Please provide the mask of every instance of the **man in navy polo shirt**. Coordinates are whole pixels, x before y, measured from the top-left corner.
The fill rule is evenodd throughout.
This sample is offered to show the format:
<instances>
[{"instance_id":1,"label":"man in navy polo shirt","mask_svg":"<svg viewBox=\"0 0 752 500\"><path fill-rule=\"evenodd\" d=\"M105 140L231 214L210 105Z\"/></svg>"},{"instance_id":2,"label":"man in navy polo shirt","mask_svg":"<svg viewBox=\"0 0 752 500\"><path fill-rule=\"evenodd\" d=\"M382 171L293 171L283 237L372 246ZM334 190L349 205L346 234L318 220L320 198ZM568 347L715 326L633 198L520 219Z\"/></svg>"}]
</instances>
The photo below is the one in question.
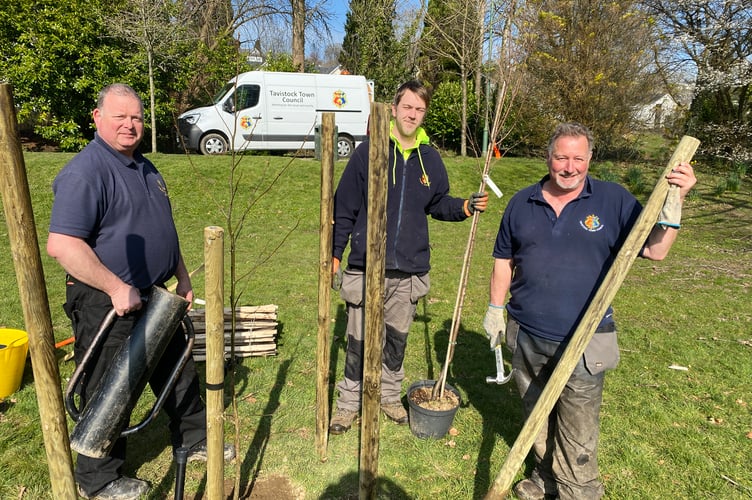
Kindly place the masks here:
<instances>
[{"instance_id":1,"label":"man in navy polo shirt","mask_svg":"<svg viewBox=\"0 0 752 500\"><path fill-rule=\"evenodd\" d=\"M641 205L627 190L615 183L599 181L588 176L589 163L592 156L593 139L589 129L577 123L562 123L556 129L548 145L548 174L541 181L518 192L511 199L502 218L493 253L495 260L490 283L490 302L483 325L493 347L503 334L511 351L515 378L528 417L597 288L607 272L641 211ZM524 500L552 497L581 500L600 499L604 491L598 476L597 451L600 412L605 370L615 367L619 358L615 325L610 306L582 358L576 367L533 447L536 466L529 479L521 480L514 488L515 495ZM689 163L679 163L667 177L670 187L666 205L642 250L641 256L653 260L663 260L676 238L683 200L697 180Z\"/></svg>"},{"instance_id":2,"label":"man in navy polo shirt","mask_svg":"<svg viewBox=\"0 0 752 500\"><path fill-rule=\"evenodd\" d=\"M177 279L176 292L189 301L194 300L191 281L182 257L165 182L152 163L137 151L144 131L142 101L132 88L123 84L112 84L101 91L93 117L97 130L94 139L60 171L53 184L55 196L47 245L48 254L59 262L67 273L65 312L71 320L76 340L74 352L76 363L80 363L107 313L114 308L117 314L89 377L82 399L87 400L140 315L142 293L154 286L161 286L174 275ZM206 417L194 363L190 358L164 406L170 420L172 446L190 448L188 460L206 460ZM79 494L85 498L134 499L147 492L150 486L144 481L122 475L121 468L125 460L125 438L119 438L108 458L96 458L79 455L75 473ZM160 393L187 344L184 336L175 334L149 381L155 393ZM225 458L231 458L235 448L226 447Z\"/></svg>"}]
</instances>

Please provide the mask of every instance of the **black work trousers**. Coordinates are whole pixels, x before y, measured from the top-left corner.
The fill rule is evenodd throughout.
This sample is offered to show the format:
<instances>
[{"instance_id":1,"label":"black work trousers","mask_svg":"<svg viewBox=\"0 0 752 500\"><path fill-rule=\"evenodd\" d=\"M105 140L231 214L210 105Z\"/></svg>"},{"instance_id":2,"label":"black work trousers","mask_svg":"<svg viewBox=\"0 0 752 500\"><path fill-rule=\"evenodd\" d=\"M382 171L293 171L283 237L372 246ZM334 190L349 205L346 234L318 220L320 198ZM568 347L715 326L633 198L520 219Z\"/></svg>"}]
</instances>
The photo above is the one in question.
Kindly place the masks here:
<instances>
[{"instance_id":1,"label":"black work trousers","mask_svg":"<svg viewBox=\"0 0 752 500\"><path fill-rule=\"evenodd\" d=\"M169 428L173 448L194 446L206 440L206 417L205 408L200 396L200 388L194 362L190 357L163 407L170 420ZM69 276L66 285L66 302L64 309L71 321L75 339L74 359L78 365L89 348L103 320L113 306L107 294L79 282ZM121 477L126 455L126 438L118 438L108 457L94 458L79 454L74 475L78 484L85 493L92 495L111 482ZM120 347L130 334L142 311L137 311L115 319L109 329L107 337L83 378L83 389L78 392L83 407L93 394ZM166 384L175 365L185 351L186 339L179 329L172 338L149 380L149 384L154 394L159 394Z\"/></svg>"}]
</instances>

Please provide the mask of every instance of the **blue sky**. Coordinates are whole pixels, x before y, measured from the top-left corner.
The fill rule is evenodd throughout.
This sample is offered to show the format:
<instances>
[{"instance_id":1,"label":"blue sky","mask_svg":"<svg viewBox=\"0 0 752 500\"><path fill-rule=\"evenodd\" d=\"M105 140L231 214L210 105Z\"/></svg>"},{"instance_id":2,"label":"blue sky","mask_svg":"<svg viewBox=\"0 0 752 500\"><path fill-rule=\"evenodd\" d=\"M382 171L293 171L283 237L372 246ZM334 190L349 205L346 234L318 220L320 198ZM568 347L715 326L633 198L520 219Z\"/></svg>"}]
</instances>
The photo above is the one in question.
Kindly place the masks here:
<instances>
[{"instance_id":1,"label":"blue sky","mask_svg":"<svg viewBox=\"0 0 752 500\"><path fill-rule=\"evenodd\" d=\"M344 36L344 27L346 19L346 15L349 9L349 0L329 0L329 4L333 15L333 21L331 27L333 37L335 42L341 42Z\"/></svg>"},{"instance_id":2,"label":"blue sky","mask_svg":"<svg viewBox=\"0 0 752 500\"><path fill-rule=\"evenodd\" d=\"M349 9L349 0L323 0L331 10L333 20L331 24L331 29L334 42L341 42L344 36L344 28L346 20L346 15ZM396 5L398 14L406 9L415 8L420 4L420 0L396 0Z\"/></svg>"}]
</instances>

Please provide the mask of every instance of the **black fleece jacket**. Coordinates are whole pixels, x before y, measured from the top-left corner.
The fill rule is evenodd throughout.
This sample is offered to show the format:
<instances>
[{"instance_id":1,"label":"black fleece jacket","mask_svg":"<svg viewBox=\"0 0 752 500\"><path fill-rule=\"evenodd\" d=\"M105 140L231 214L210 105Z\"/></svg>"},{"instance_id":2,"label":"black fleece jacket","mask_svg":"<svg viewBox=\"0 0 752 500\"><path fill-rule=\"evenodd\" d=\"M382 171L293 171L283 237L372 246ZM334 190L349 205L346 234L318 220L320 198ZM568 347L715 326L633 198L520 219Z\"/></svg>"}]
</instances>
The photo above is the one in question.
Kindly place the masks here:
<instances>
[{"instance_id":1,"label":"black fleece jacket","mask_svg":"<svg viewBox=\"0 0 752 500\"><path fill-rule=\"evenodd\" d=\"M465 199L450 196L448 176L442 160L437 151L426 143L427 139L410 151L407 162L395 141L390 139L386 226L387 224L385 270L396 270L411 274L423 274L430 270L430 252L427 215L441 221L461 221L467 218L463 208ZM347 265L364 270L366 262L367 230L368 141L364 141L354 152L343 173L335 193L334 204L333 256L341 260L349 239L351 247Z\"/></svg>"}]
</instances>

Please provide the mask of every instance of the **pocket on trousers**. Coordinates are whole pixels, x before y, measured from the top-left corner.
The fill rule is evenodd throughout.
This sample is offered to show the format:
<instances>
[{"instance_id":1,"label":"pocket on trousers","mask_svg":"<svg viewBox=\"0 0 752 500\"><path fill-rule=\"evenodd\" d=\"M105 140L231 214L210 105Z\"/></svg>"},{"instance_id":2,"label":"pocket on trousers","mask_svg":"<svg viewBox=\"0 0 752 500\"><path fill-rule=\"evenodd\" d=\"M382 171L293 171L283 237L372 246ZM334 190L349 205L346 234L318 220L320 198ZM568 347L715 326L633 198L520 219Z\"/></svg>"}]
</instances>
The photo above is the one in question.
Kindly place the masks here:
<instances>
[{"instance_id":1,"label":"pocket on trousers","mask_svg":"<svg viewBox=\"0 0 752 500\"><path fill-rule=\"evenodd\" d=\"M589 373L595 375L604 371L616 368L620 359L620 355L618 345L616 331L610 332L598 333L594 334L584 352L584 359L585 365Z\"/></svg>"},{"instance_id":2,"label":"pocket on trousers","mask_svg":"<svg viewBox=\"0 0 752 500\"><path fill-rule=\"evenodd\" d=\"M518 322L514 319L508 318L506 327L505 336L505 341L507 346L513 354L516 350L517 344L517 338L519 331L520 327Z\"/></svg>"},{"instance_id":3,"label":"pocket on trousers","mask_svg":"<svg viewBox=\"0 0 752 500\"><path fill-rule=\"evenodd\" d=\"M343 274L342 283L342 287L340 291L341 298L346 302L355 306L359 306L363 305L364 295L364 289L365 281L363 272L346 269Z\"/></svg>"},{"instance_id":4,"label":"pocket on trousers","mask_svg":"<svg viewBox=\"0 0 752 500\"><path fill-rule=\"evenodd\" d=\"M430 281L429 274L428 273L421 275L415 275L411 276L411 298L410 296L411 303L416 304L420 299L428 294L430 287Z\"/></svg>"}]
</instances>

